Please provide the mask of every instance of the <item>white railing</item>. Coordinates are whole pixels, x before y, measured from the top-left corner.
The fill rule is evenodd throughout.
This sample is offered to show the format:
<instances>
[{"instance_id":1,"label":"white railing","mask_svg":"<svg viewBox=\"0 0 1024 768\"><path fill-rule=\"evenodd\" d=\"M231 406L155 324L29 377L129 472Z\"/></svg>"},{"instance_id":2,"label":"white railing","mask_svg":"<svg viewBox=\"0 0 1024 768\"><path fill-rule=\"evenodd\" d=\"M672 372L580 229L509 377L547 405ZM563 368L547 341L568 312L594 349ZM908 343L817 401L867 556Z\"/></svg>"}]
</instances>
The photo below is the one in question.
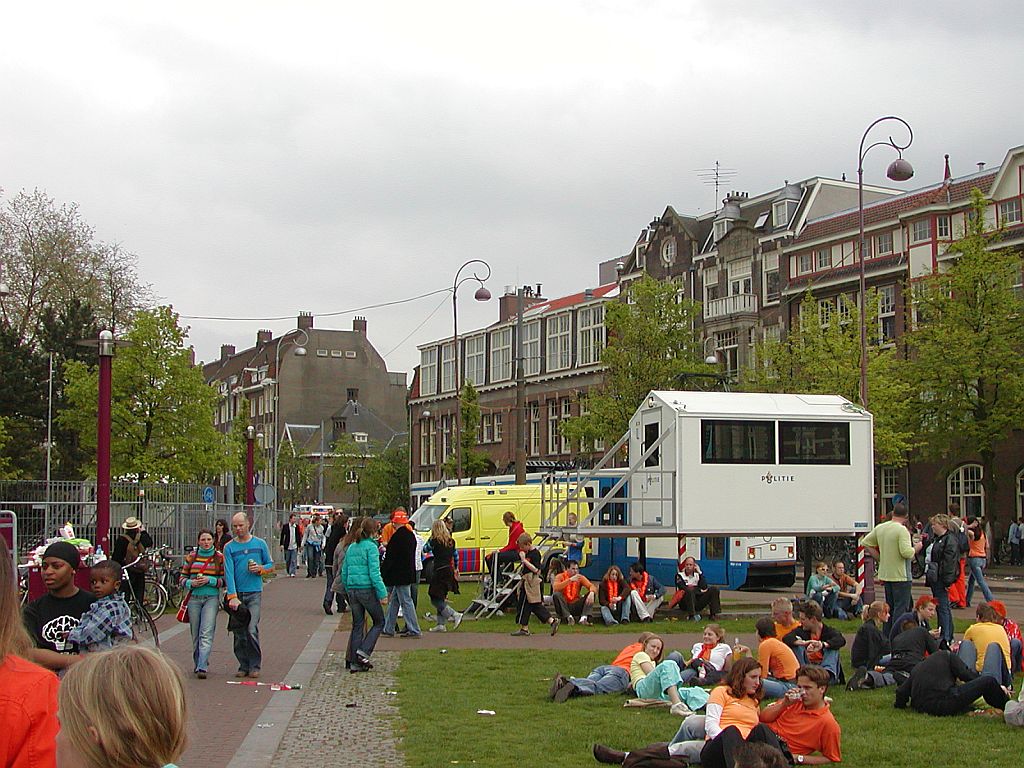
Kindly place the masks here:
<instances>
[{"instance_id":1,"label":"white railing","mask_svg":"<svg viewBox=\"0 0 1024 768\"><path fill-rule=\"evenodd\" d=\"M737 294L704 302L704 319L710 319L738 313L756 313L758 309L758 298L756 294L751 293L747 294Z\"/></svg>"}]
</instances>

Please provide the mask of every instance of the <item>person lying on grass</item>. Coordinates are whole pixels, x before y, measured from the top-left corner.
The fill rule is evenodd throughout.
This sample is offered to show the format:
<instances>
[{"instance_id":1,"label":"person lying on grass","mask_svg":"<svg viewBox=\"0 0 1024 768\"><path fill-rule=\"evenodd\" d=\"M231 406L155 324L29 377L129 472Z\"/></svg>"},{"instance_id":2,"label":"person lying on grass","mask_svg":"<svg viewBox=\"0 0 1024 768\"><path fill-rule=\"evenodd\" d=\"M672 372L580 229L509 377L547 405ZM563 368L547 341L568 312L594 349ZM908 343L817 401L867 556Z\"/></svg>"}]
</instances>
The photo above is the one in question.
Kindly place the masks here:
<instances>
[{"instance_id":1,"label":"person lying on grass","mask_svg":"<svg viewBox=\"0 0 1024 768\"><path fill-rule=\"evenodd\" d=\"M635 653L630 663L630 686L641 699L659 699L671 702L670 710L673 714L684 717L691 714L691 710L682 700L680 693L681 680L679 665L673 661L661 661L664 648L664 643L661 637L652 634L644 644L643 649Z\"/></svg>"},{"instance_id":2,"label":"person lying on grass","mask_svg":"<svg viewBox=\"0 0 1024 768\"><path fill-rule=\"evenodd\" d=\"M630 687L630 667L634 656L643 649L648 640L656 636L651 632L642 632L637 641L624 647L610 664L598 666L586 678L568 677L561 674L556 674L549 693L550 698L557 703L563 703L571 697L621 693Z\"/></svg>"}]
</instances>

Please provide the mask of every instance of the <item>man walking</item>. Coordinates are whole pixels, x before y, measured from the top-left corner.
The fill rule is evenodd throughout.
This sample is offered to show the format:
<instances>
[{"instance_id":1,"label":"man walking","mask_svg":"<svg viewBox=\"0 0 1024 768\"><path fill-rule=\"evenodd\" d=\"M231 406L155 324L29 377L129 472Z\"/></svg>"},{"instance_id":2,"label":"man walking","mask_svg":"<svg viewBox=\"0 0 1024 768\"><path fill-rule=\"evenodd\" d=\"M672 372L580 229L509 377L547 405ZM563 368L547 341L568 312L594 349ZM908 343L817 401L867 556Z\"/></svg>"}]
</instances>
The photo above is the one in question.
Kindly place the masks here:
<instances>
[{"instance_id":1,"label":"man walking","mask_svg":"<svg viewBox=\"0 0 1024 768\"><path fill-rule=\"evenodd\" d=\"M234 653L240 665L235 677L259 678L262 661L262 654L259 642L259 627L261 600L263 587L262 575L272 572L273 564L266 542L251 534L249 519L245 513L237 513L232 518L232 531L235 537L224 547L225 573L228 607L233 613L244 605L249 615L248 624L234 632Z\"/></svg>"},{"instance_id":2,"label":"man walking","mask_svg":"<svg viewBox=\"0 0 1024 768\"><path fill-rule=\"evenodd\" d=\"M416 582L415 558L417 550L416 535L409 526L407 513L403 510L397 510L392 518L395 528L388 542L381 568L381 575L385 585L390 589L388 612L385 619L383 634L387 636L395 635L399 607L401 607L406 624L406 630L400 634L404 637L421 637L421 632L411 594L411 589L418 589Z\"/></svg>"},{"instance_id":3,"label":"man walking","mask_svg":"<svg viewBox=\"0 0 1024 768\"><path fill-rule=\"evenodd\" d=\"M1010 548L1010 566L1021 566L1021 541L1024 536L1024 531L1020 522L1015 519L1011 523L1008 530L1007 540Z\"/></svg>"},{"instance_id":4,"label":"man walking","mask_svg":"<svg viewBox=\"0 0 1024 768\"><path fill-rule=\"evenodd\" d=\"M862 544L879 563L877 580L884 582L885 599L891 608L890 617L902 615L911 609L912 602L910 562L923 546L920 540L912 541L908 526L908 515L906 506L902 502L894 504L892 519L876 525L862 540ZM891 617L885 628L886 633L891 629Z\"/></svg>"},{"instance_id":5,"label":"man walking","mask_svg":"<svg viewBox=\"0 0 1024 768\"><path fill-rule=\"evenodd\" d=\"M296 574L296 567L299 545L302 535L297 522L297 517L293 512L289 517L288 522L282 527L280 539L280 544L284 552L287 577L294 578Z\"/></svg>"}]
</instances>

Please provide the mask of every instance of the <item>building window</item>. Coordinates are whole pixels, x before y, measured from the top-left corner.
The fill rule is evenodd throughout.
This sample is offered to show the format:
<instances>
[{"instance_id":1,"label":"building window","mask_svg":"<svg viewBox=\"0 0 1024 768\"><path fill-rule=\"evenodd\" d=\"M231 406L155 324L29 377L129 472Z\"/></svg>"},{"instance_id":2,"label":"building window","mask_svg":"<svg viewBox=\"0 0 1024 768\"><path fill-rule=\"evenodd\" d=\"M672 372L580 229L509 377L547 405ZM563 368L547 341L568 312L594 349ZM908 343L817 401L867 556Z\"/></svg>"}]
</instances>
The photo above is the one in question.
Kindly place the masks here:
<instances>
[{"instance_id":1,"label":"building window","mask_svg":"<svg viewBox=\"0 0 1024 768\"><path fill-rule=\"evenodd\" d=\"M541 413L540 404L535 402L529 405L529 416L530 420L529 427L529 455L536 456L540 454L540 441Z\"/></svg>"},{"instance_id":2,"label":"building window","mask_svg":"<svg viewBox=\"0 0 1024 768\"><path fill-rule=\"evenodd\" d=\"M1000 225L1021 224L1022 218L1021 198L1014 198L999 203L999 221Z\"/></svg>"},{"instance_id":3,"label":"building window","mask_svg":"<svg viewBox=\"0 0 1024 768\"><path fill-rule=\"evenodd\" d=\"M525 375L537 375L540 371L541 348L540 345L540 321L538 320L523 325L523 362Z\"/></svg>"},{"instance_id":4,"label":"building window","mask_svg":"<svg viewBox=\"0 0 1024 768\"><path fill-rule=\"evenodd\" d=\"M881 517L887 514L892 508L892 499L899 493L898 489L899 469L894 467L887 467L883 466L880 470L881 509L879 511Z\"/></svg>"},{"instance_id":5,"label":"building window","mask_svg":"<svg viewBox=\"0 0 1024 768\"><path fill-rule=\"evenodd\" d=\"M666 267L670 267L675 263L677 251L676 250L676 241L674 237L671 237L663 242L661 253L661 257L663 262Z\"/></svg>"},{"instance_id":6,"label":"building window","mask_svg":"<svg viewBox=\"0 0 1024 768\"><path fill-rule=\"evenodd\" d=\"M730 263L728 270L730 295L748 294L752 293L752 262L748 261Z\"/></svg>"},{"instance_id":7,"label":"building window","mask_svg":"<svg viewBox=\"0 0 1024 768\"><path fill-rule=\"evenodd\" d=\"M678 275L671 279L676 286L675 301L676 305L681 305L686 299L686 288L685 277L682 275Z\"/></svg>"},{"instance_id":8,"label":"building window","mask_svg":"<svg viewBox=\"0 0 1024 768\"><path fill-rule=\"evenodd\" d=\"M600 362L601 354L605 344L604 305L581 308L577 313L578 331L578 342L577 363L581 366L594 364Z\"/></svg>"},{"instance_id":9,"label":"building window","mask_svg":"<svg viewBox=\"0 0 1024 768\"><path fill-rule=\"evenodd\" d=\"M836 304L837 313L840 323L844 325L851 322L853 309L855 305L855 301L849 296L845 294L840 294L837 298L837 306Z\"/></svg>"},{"instance_id":10,"label":"building window","mask_svg":"<svg viewBox=\"0 0 1024 768\"><path fill-rule=\"evenodd\" d=\"M548 402L548 454L552 455L559 454L561 442L559 431L560 415L560 405L558 401L553 400Z\"/></svg>"},{"instance_id":11,"label":"building window","mask_svg":"<svg viewBox=\"0 0 1024 768\"><path fill-rule=\"evenodd\" d=\"M779 301L780 296L780 283L778 263L778 253L773 253L764 255L762 263L764 295L765 302Z\"/></svg>"},{"instance_id":12,"label":"building window","mask_svg":"<svg viewBox=\"0 0 1024 768\"><path fill-rule=\"evenodd\" d=\"M499 443L503 441L503 413L495 413L493 416L493 427L494 429L493 434L494 442Z\"/></svg>"},{"instance_id":13,"label":"building window","mask_svg":"<svg viewBox=\"0 0 1024 768\"><path fill-rule=\"evenodd\" d=\"M571 401L567 398L561 399L561 419L563 423L572 417L571 408ZM560 453L570 453L570 445L568 440L564 435L561 426L559 430L561 436Z\"/></svg>"},{"instance_id":14,"label":"building window","mask_svg":"<svg viewBox=\"0 0 1024 768\"><path fill-rule=\"evenodd\" d=\"M357 470L346 470L346 483L351 484L356 484L359 480L359 476Z\"/></svg>"},{"instance_id":15,"label":"building window","mask_svg":"<svg viewBox=\"0 0 1024 768\"><path fill-rule=\"evenodd\" d=\"M716 242L722 239L727 233L729 229L729 220L721 220L714 223L714 238Z\"/></svg>"},{"instance_id":16,"label":"building window","mask_svg":"<svg viewBox=\"0 0 1024 768\"><path fill-rule=\"evenodd\" d=\"M950 218L947 214L942 216L938 216L936 220L936 230L938 238L947 239L951 238L951 229Z\"/></svg>"},{"instance_id":17,"label":"building window","mask_svg":"<svg viewBox=\"0 0 1024 768\"><path fill-rule=\"evenodd\" d=\"M790 203L786 200L773 203L773 221L776 228L788 225L790 221ZM795 209L795 202L792 207Z\"/></svg>"},{"instance_id":18,"label":"building window","mask_svg":"<svg viewBox=\"0 0 1024 768\"><path fill-rule=\"evenodd\" d=\"M931 219L920 219L914 222L911 227L911 242L916 243L926 241L931 239Z\"/></svg>"},{"instance_id":19,"label":"building window","mask_svg":"<svg viewBox=\"0 0 1024 768\"><path fill-rule=\"evenodd\" d=\"M436 394L437 390L437 356L438 352L437 347L421 350L420 384L420 395L429 395Z\"/></svg>"},{"instance_id":20,"label":"building window","mask_svg":"<svg viewBox=\"0 0 1024 768\"><path fill-rule=\"evenodd\" d=\"M468 381L475 386L486 384L486 338L483 334L469 338L465 339L464 344L465 370L463 380Z\"/></svg>"},{"instance_id":21,"label":"building window","mask_svg":"<svg viewBox=\"0 0 1024 768\"><path fill-rule=\"evenodd\" d=\"M705 270L703 276L705 296L705 301L709 302L719 298L719 271L717 267L710 267Z\"/></svg>"},{"instance_id":22,"label":"building window","mask_svg":"<svg viewBox=\"0 0 1024 768\"><path fill-rule=\"evenodd\" d=\"M570 366L571 344L571 316L567 313L547 319L547 372L566 369Z\"/></svg>"},{"instance_id":23,"label":"building window","mask_svg":"<svg viewBox=\"0 0 1024 768\"><path fill-rule=\"evenodd\" d=\"M454 343L441 345L441 391L446 392L455 390L455 370Z\"/></svg>"},{"instance_id":24,"label":"building window","mask_svg":"<svg viewBox=\"0 0 1024 768\"><path fill-rule=\"evenodd\" d=\"M816 270L830 269L832 265L832 252L830 247L816 250L815 254Z\"/></svg>"},{"instance_id":25,"label":"building window","mask_svg":"<svg viewBox=\"0 0 1024 768\"><path fill-rule=\"evenodd\" d=\"M813 253L801 253L798 258L798 273L803 274L809 273L814 271Z\"/></svg>"},{"instance_id":26,"label":"building window","mask_svg":"<svg viewBox=\"0 0 1024 768\"><path fill-rule=\"evenodd\" d=\"M895 326L896 316L896 289L894 285L889 285L878 288L879 303L878 308L879 340L882 345L894 342L896 330Z\"/></svg>"},{"instance_id":27,"label":"building window","mask_svg":"<svg viewBox=\"0 0 1024 768\"><path fill-rule=\"evenodd\" d=\"M948 502L960 504L960 517L973 516L979 518L984 516L985 507L982 481L983 477L983 467L978 464L967 464L958 468L948 476Z\"/></svg>"},{"instance_id":28,"label":"building window","mask_svg":"<svg viewBox=\"0 0 1024 768\"><path fill-rule=\"evenodd\" d=\"M490 443L494 441L493 432L493 418L491 414L483 414L481 417L481 443Z\"/></svg>"},{"instance_id":29,"label":"building window","mask_svg":"<svg viewBox=\"0 0 1024 768\"><path fill-rule=\"evenodd\" d=\"M491 364L490 379L492 383L510 379L512 375L512 351L511 347L512 337L512 327L508 327L491 333Z\"/></svg>"},{"instance_id":30,"label":"building window","mask_svg":"<svg viewBox=\"0 0 1024 768\"><path fill-rule=\"evenodd\" d=\"M436 436L437 424L436 420L431 418L421 421L421 464L426 465L434 465L436 462Z\"/></svg>"},{"instance_id":31,"label":"building window","mask_svg":"<svg viewBox=\"0 0 1024 768\"><path fill-rule=\"evenodd\" d=\"M1023 469L1017 473L1016 480L1016 518L1019 522L1024 514L1024 469Z\"/></svg>"},{"instance_id":32,"label":"building window","mask_svg":"<svg viewBox=\"0 0 1024 768\"><path fill-rule=\"evenodd\" d=\"M441 425L440 424L441 433L441 463L445 462L453 452L452 433L454 425L454 419L452 415L445 414L440 417Z\"/></svg>"},{"instance_id":33,"label":"building window","mask_svg":"<svg viewBox=\"0 0 1024 768\"><path fill-rule=\"evenodd\" d=\"M880 233L875 238L875 253L879 256L893 253L893 235L891 231L888 232Z\"/></svg>"},{"instance_id":34,"label":"building window","mask_svg":"<svg viewBox=\"0 0 1024 768\"><path fill-rule=\"evenodd\" d=\"M725 364L725 375L730 378L734 378L738 373L738 352L739 348L738 339L738 332L736 329L716 333L716 349L720 358Z\"/></svg>"},{"instance_id":35,"label":"building window","mask_svg":"<svg viewBox=\"0 0 1024 768\"><path fill-rule=\"evenodd\" d=\"M818 311L820 324L824 327L829 325L831 321L835 305L833 297L818 300Z\"/></svg>"},{"instance_id":36,"label":"building window","mask_svg":"<svg viewBox=\"0 0 1024 768\"><path fill-rule=\"evenodd\" d=\"M642 244L638 244L636 248L636 265L637 269L643 269L645 266L645 260L647 245L648 244L644 243Z\"/></svg>"}]
</instances>

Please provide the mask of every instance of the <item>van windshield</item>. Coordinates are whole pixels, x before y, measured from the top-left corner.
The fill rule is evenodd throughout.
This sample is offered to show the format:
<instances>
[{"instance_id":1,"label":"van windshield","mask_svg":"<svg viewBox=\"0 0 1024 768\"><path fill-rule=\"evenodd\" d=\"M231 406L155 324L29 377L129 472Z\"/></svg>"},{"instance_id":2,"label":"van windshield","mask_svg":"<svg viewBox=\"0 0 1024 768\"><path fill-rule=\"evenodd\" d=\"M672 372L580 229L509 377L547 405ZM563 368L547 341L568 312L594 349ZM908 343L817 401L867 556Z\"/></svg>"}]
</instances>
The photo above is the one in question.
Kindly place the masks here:
<instances>
[{"instance_id":1,"label":"van windshield","mask_svg":"<svg viewBox=\"0 0 1024 768\"><path fill-rule=\"evenodd\" d=\"M448 504L424 504L416 511L410 519L410 521L416 531L429 532L433 524L437 519L441 518L448 508Z\"/></svg>"}]
</instances>

